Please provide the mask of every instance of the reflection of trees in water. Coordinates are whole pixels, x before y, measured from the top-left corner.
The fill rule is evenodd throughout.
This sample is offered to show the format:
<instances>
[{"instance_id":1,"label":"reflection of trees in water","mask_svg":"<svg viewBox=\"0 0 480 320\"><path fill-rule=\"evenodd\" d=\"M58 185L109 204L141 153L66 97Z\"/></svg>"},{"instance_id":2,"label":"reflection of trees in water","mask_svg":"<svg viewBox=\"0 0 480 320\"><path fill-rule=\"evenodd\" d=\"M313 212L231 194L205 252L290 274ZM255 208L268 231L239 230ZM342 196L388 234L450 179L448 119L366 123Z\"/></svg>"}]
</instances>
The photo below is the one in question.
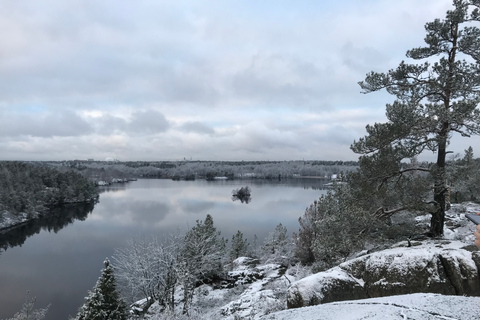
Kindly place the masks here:
<instances>
[{"instance_id":1,"label":"reflection of trees in water","mask_svg":"<svg viewBox=\"0 0 480 320\"><path fill-rule=\"evenodd\" d=\"M99 194L104 193L113 192L122 191L126 190L126 184L124 183L118 183L120 184L116 184L108 186L103 186L98 188Z\"/></svg>"},{"instance_id":2,"label":"reflection of trees in water","mask_svg":"<svg viewBox=\"0 0 480 320\"><path fill-rule=\"evenodd\" d=\"M233 201L240 200L242 204L243 203L244 203L248 204L251 200L251 191L249 187L247 185L246 187L242 187L238 189L233 190L232 193L232 199Z\"/></svg>"},{"instance_id":3,"label":"reflection of trees in water","mask_svg":"<svg viewBox=\"0 0 480 320\"><path fill-rule=\"evenodd\" d=\"M326 189L325 184L331 181L329 179L317 178L287 178L289 179L276 180L258 179L244 180L249 182L249 184L256 185L269 185L267 186L276 185L281 185L301 187L306 190L310 189L315 190L322 190ZM244 181L243 179L238 181Z\"/></svg>"},{"instance_id":4,"label":"reflection of trees in water","mask_svg":"<svg viewBox=\"0 0 480 320\"><path fill-rule=\"evenodd\" d=\"M51 209L49 213L39 218L16 227L11 228L7 230L0 231L0 249L6 250L13 247L23 245L27 238L44 230L56 233L63 228L77 220L83 221L87 218L88 214L92 212L94 207L94 203L81 203L83 204L65 205Z\"/></svg>"}]
</instances>

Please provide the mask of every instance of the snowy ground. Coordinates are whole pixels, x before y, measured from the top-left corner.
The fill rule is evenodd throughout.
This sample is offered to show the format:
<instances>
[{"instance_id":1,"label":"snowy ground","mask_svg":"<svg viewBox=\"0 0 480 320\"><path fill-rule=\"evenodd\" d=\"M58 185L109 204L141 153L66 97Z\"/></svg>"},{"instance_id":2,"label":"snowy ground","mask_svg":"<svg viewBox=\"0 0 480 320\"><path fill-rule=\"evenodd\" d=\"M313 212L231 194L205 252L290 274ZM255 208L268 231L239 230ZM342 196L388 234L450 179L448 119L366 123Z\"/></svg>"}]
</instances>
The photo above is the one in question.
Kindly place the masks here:
<instances>
[{"instance_id":1,"label":"snowy ground","mask_svg":"<svg viewBox=\"0 0 480 320\"><path fill-rule=\"evenodd\" d=\"M20 213L16 215L11 214L10 212L4 211L4 212L0 214L0 230L12 227L13 226L21 224L30 220L38 218L39 214L37 213L30 214L30 215L26 213Z\"/></svg>"},{"instance_id":2,"label":"snowy ground","mask_svg":"<svg viewBox=\"0 0 480 320\"><path fill-rule=\"evenodd\" d=\"M198 288L196 296L196 308L193 319L217 319L234 320L238 319L257 320L276 320L299 319L307 320L372 319L392 320L397 319L422 320L438 319L449 320L459 320L480 319L480 297L448 296L421 293L351 301L335 302L312 307L286 310L286 292L290 283L308 275L308 270L293 270L289 269L284 276L278 265L269 265L253 267L246 267L240 263L232 272L232 275L243 274L235 288L214 290L208 286ZM465 218L465 214L480 212L480 205L473 203L453 204L446 217L445 239L454 240L451 245L460 248L463 244L472 246L474 238L473 233L475 225ZM152 313L144 319L154 320L175 319L172 315L160 315L157 308L153 307ZM254 273L263 274L262 278L255 281L242 283L242 279L247 278ZM419 223L429 223L430 215L416 218ZM403 250L397 244L395 250ZM424 245L428 245L428 240Z\"/></svg>"},{"instance_id":3,"label":"snowy ground","mask_svg":"<svg viewBox=\"0 0 480 320\"><path fill-rule=\"evenodd\" d=\"M341 319L356 320L364 319L393 320L401 319L416 320L469 320L480 319L480 297L449 296L430 294L417 293L417 294L394 296L361 300L330 303L312 307L308 307L283 311L261 317L258 319L265 320L289 320L293 319L312 320L337 320Z\"/></svg>"}]
</instances>

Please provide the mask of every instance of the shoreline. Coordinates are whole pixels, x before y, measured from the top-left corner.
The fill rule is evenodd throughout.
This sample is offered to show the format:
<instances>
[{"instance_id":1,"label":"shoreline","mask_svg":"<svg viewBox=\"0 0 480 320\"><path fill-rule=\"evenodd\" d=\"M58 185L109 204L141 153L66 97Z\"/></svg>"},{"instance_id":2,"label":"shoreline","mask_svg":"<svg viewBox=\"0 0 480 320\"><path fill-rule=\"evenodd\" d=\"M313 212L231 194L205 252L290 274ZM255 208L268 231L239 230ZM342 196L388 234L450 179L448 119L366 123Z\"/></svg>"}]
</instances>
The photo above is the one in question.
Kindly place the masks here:
<instances>
[{"instance_id":1,"label":"shoreline","mask_svg":"<svg viewBox=\"0 0 480 320\"><path fill-rule=\"evenodd\" d=\"M8 224L4 222L0 223L0 234L4 234L10 231L20 227L34 221L42 218L48 215L54 208L62 206L67 206L71 205L72 206L81 204L94 203L98 202L98 197L90 199L87 201L77 201L65 202L61 204L58 204L51 206L46 210L42 212L35 212L30 215L34 215L34 217L30 218L23 219L21 218L29 215L25 213L20 213L17 215L21 216L18 220L12 219L8 222L12 222ZM9 215L14 215L7 211L5 211L0 214L1 217L6 214Z\"/></svg>"}]
</instances>

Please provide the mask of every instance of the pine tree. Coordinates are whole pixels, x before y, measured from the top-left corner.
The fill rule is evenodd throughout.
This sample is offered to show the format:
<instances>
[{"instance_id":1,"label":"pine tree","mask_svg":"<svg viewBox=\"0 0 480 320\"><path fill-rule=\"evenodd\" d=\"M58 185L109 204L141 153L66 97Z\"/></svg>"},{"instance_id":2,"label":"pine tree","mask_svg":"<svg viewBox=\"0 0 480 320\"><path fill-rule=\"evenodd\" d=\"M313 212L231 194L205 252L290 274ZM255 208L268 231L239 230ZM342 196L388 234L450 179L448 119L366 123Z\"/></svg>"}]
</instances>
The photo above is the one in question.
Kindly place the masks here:
<instances>
[{"instance_id":1,"label":"pine tree","mask_svg":"<svg viewBox=\"0 0 480 320\"><path fill-rule=\"evenodd\" d=\"M223 269L222 260L225 256L226 250L226 241L220 237L220 232L215 229L212 216L207 214L205 221L197 220L196 225L185 234L184 246L181 251L181 263L183 267L182 274L184 294L184 313L188 314L190 303L192 299L195 286L199 283L205 283L210 282L220 275Z\"/></svg>"},{"instance_id":2,"label":"pine tree","mask_svg":"<svg viewBox=\"0 0 480 320\"><path fill-rule=\"evenodd\" d=\"M426 24L426 46L407 50L407 57L417 60L429 59L421 64L408 64L402 61L398 67L386 73L370 72L364 81L359 83L365 94L383 89L397 98L395 102L386 106L386 115L389 122L366 126L368 135L352 145L352 150L363 155L360 159L360 178L370 197L375 193L383 194L385 201L381 201L379 196L380 205L376 212L379 216L386 217L403 210L416 210L431 213L430 235L435 236L443 235L443 230L446 204L445 197L448 190L446 182L446 158L450 137L454 132L466 137L480 134L480 112L478 108L480 101L480 29L474 25L480 21L480 0L453 0L454 9L446 12L446 18L442 20L438 19ZM402 164L403 160L415 157L425 151L433 151L438 155L434 166L406 167ZM428 186L422 180L419 185L414 181L417 176L430 179ZM403 185L416 188L415 193ZM414 171L418 175L411 175ZM422 185L422 190L417 186Z\"/></svg>"},{"instance_id":3,"label":"pine tree","mask_svg":"<svg viewBox=\"0 0 480 320\"><path fill-rule=\"evenodd\" d=\"M449 181L452 201L456 202L467 201L478 201L480 193L480 159L474 159L473 148L469 147L466 151L463 158L453 162L452 168L449 171Z\"/></svg>"},{"instance_id":4,"label":"pine tree","mask_svg":"<svg viewBox=\"0 0 480 320\"><path fill-rule=\"evenodd\" d=\"M247 239L243 239L243 234L242 232L238 230L236 234L232 236L231 246L230 253L230 260L234 260L238 258L247 254L248 245Z\"/></svg>"},{"instance_id":5,"label":"pine tree","mask_svg":"<svg viewBox=\"0 0 480 320\"><path fill-rule=\"evenodd\" d=\"M80 308L76 318L78 320L127 320L127 307L125 303L121 298L116 287L116 281L114 275L114 271L107 258L104 263L105 267L103 270L101 275L93 289L85 299L84 305Z\"/></svg>"},{"instance_id":6,"label":"pine tree","mask_svg":"<svg viewBox=\"0 0 480 320\"><path fill-rule=\"evenodd\" d=\"M268 263L278 263L286 266L290 263L293 256L293 251L294 249L292 240L288 237L287 232L287 228L280 223L276 226L274 231L269 233L269 234L265 239L264 244L261 249L262 251L262 260Z\"/></svg>"}]
</instances>

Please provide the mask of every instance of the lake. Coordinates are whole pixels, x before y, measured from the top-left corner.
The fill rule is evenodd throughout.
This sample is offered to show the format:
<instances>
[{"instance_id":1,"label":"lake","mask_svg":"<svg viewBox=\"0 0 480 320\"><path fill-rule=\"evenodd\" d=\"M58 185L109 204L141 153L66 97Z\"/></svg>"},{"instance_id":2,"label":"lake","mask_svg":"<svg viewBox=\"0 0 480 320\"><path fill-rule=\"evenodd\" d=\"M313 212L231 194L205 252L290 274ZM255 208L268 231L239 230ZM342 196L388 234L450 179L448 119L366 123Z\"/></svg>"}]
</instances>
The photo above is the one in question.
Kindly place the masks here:
<instances>
[{"instance_id":1,"label":"lake","mask_svg":"<svg viewBox=\"0 0 480 320\"><path fill-rule=\"evenodd\" d=\"M314 179L300 179L281 181L271 181L259 180L177 181L157 179L143 179L136 181L102 188L98 204L94 206L77 206L57 210L51 217L25 225L7 234L0 234L0 248L7 249L0 254L0 319L11 317L20 309L27 292L37 297L36 308L42 308L51 304L46 320L67 319L69 315L75 316L78 308L82 305L88 290L92 289L100 275L104 259L112 256L116 248L124 247L131 237L156 235L160 236L174 232L178 229L185 231L194 226L196 220L204 220L207 213L211 215L218 230L229 240L239 229L251 243L255 234L261 242L280 223L287 227L289 234L299 229L298 218L303 215L305 209L325 192L322 187L326 180ZM252 201L247 204L231 200L232 190L248 185L252 191Z\"/></svg>"}]
</instances>

